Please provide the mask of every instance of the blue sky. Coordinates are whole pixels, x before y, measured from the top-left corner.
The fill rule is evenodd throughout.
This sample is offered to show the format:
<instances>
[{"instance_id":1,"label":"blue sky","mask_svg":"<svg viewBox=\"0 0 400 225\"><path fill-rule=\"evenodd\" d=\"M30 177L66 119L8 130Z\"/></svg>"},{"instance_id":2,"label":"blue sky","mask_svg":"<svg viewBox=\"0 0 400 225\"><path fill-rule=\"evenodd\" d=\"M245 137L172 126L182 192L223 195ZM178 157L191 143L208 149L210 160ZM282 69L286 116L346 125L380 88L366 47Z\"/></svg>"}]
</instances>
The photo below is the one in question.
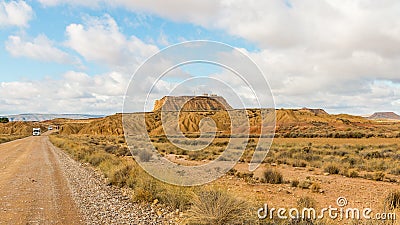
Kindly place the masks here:
<instances>
[{"instance_id":1,"label":"blue sky","mask_svg":"<svg viewBox=\"0 0 400 225\"><path fill-rule=\"evenodd\" d=\"M371 114L376 111L394 111L400 114L400 79L397 71L400 64L400 33L399 2L395 0L376 3L372 1L355 1L343 3L321 0L302 1L298 0L266 1L218 1L214 0L162 1L116 0L111 2L102 0L83 1L45 0L32 1L14 0L0 0L0 94L4 97L0 102L0 114L9 114L34 112L47 113L81 113L110 114L122 111L123 97L132 74L147 58L170 45L193 40L210 40L228 44L238 49L251 58L263 72L274 96L276 107L295 108L308 107L323 108L332 113ZM205 65L192 65L180 68L185 73L195 76L217 76L223 79L244 96L241 85L222 70ZM164 87L168 88L179 80L167 79Z\"/></svg>"},{"instance_id":2,"label":"blue sky","mask_svg":"<svg viewBox=\"0 0 400 225\"><path fill-rule=\"evenodd\" d=\"M251 51L256 51L257 47L252 43L241 38L230 35L220 29L208 30L198 25L182 22L176 22L161 18L156 15L149 14L145 14L141 12L137 13L119 8L105 7L101 10L84 7L68 6L63 5L51 7L44 6L38 2L32 1L31 6L35 14L26 28L12 27L6 27L0 34L0 39L1 47L0 58L3 66L0 72L0 80L5 82L21 80L38 80L47 77L57 78L66 71L71 70L75 70L74 66L57 63L47 62L42 62L37 60L24 57L13 57L9 52L5 51L5 43L10 35L17 34L32 38L41 35L45 35L51 40L57 43L59 48L82 59L86 67L84 71L89 74L97 74L107 72L107 68L101 65L88 62L87 63L84 58L62 45L66 38L65 29L68 25L75 23L81 23L88 17L102 17L109 14L117 23L122 33L127 36L133 35L144 41L155 45L161 49L166 47L170 44L178 43L184 40L211 40L223 42L238 47L247 49ZM168 38L168 44L158 40L163 35Z\"/></svg>"}]
</instances>

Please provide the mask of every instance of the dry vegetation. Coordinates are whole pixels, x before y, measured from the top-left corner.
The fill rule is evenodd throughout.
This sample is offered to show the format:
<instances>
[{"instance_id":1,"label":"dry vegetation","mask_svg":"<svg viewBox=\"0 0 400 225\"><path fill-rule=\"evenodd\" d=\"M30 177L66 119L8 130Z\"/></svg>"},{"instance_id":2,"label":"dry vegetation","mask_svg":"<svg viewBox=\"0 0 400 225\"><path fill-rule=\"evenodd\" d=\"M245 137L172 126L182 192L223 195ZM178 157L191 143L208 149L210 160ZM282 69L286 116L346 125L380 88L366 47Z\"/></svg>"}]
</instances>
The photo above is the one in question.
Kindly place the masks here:
<instances>
[{"instance_id":1,"label":"dry vegetation","mask_svg":"<svg viewBox=\"0 0 400 225\"><path fill-rule=\"evenodd\" d=\"M160 202L176 209L182 212L191 208L202 207L201 204L213 204L208 202L203 202L207 199L202 199L202 188L198 187L197 188L173 186L159 181L150 176L138 166L132 158L127 148L124 143L124 138L121 136L83 136L73 135L67 136L51 135L50 138L53 144L65 150L76 160L90 164L105 174L108 184L132 189L132 200L137 202L148 203ZM241 207L242 201L236 201L235 197L225 193L217 204L230 204L225 207ZM237 217L243 217L243 212L234 211ZM224 222L226 217L233 215L229 213L221 216ZM228 198L230 200L225 202L224 198ZM190 224L198 224L195 222L190 222ZM217 208L215 213L219 213ZM214 188L209 190L216 191Z\"/></svg>"},{"instance_id":2,"label":"dry vegetation","mask_svg":"<svg viewBox=\"0 0 400 225\"><path fill-rule=\"evenodd\" d=\"M268 220L259 221L256 217L256 210L266 201L276 207L296 206L300 208L312 206L318 208L333 204L338 196L347 195L356 206L375 205L377 210L384 209L399 211L400 153L400 123L392 122L377 122L354 116L344 115L328 115L322 111L300 110L277 110L277 137L261 167L252 173L247 170L247 164L251 158L257 145L257 134L253 133L239 164L224 177L204 187L188 188L168 185L152 178L135 163L123 137L121 114L86 122L71 122L63 126L59 135L52 135L51 139L54 144L69 152L77 160L90 164L105 174L109 184L132 189L132 201L152 203L160 202L180 210L190 224L342 224L337 221ZM151 135L153 144L159 152L171 160L189 165L197 165L215 159L223 152L229 140L223 132L204 150L195 152L178 149L163 135L157 112L147 113L148 130ZM215 112L188 112L181 117L182 129L188 137L196 137L197 126L202 117L209 116L220 122L219 129L224 130L225 113ZM152 160L145 151L135 152L143 161ZM257 119L257 111L249 110L250 118ZM348 224L360 224L356 220Z\"/></svg>"},{"instance_id":3,"label":"dry vegetation","mask_svg":"<svg viewBox=\"0 0 400 225\"><path fill-rule=\"evenodd\" d=\"M264 183L280 189L290 187L302 194L298 197L292 197L299 208L314 205L319 201L319 197L326 190L326 186L312 176L294 178L286 174L285 168L304 168L302 174L321 173L337 174L351 178L371 180L370 182L378 182L398 183L399 175L396 171L399 164L399 147L395 139L359 139L355 143L350 139L276 139L263 167L254 173L244 171L240 168L232 169L226 177L205 187L188 188L169 185L161 182L151 177L140 168L131 157L123 136L77 135L62 136L58 135L52 135L51 140L55 145L67 151L77 160L88 163L97 168L106 175L108 184L132 189L132 201L152 203L159 202L183 211L188 224L257 224L287 224L280 220L273 220L257 221L255 213L261 202L268 202L268 195L263 198L256 200L249 196L258 188L263 188ZM399 208L398 191L381 197L381 204L393 210ZM291 221L291 224L332 224L332 222L318 221L311 223L304 221ZM203 156L210 153L203 153L193 159L184 154L180 156L189 161L204 160ZM238 184L247 185L245 189L225 191L227 187ZM165 144L165 140L157 138L154 144ZM226 207L233 211L227 211L222 207Z\"/></svg>"},{"instance_id":4,"label":"dry vegetation","mask_svg":"<svg viewBox=\"0 0 400 225\"><path fill-rule=\"evenodd\" d=\"M0 135L0 144L11 141L26 137L25 135Z\"/></svg>"}]
</instances>

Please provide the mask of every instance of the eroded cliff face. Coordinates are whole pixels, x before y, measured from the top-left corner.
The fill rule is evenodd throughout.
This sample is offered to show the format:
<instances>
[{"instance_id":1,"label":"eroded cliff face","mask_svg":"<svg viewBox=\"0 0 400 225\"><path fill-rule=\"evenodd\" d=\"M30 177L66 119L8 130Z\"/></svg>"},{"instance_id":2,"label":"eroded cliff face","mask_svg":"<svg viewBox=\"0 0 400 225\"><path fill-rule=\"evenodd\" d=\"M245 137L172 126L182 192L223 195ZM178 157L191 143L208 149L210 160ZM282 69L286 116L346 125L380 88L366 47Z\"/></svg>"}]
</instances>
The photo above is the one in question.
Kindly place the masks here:
<instances>
[{"instance_id":1,"label":"eroded cliff face","mask_svg":"<svg viewBox=\"0 0 400 225\"><path fill-rule=\"evenodd\" d=\"M211 111L228 110L232 110L232 108L223 97L219 96L166 96L161 99L155 101L153 112L162 110L167 111Z\"/></svg>"}]
</instances>

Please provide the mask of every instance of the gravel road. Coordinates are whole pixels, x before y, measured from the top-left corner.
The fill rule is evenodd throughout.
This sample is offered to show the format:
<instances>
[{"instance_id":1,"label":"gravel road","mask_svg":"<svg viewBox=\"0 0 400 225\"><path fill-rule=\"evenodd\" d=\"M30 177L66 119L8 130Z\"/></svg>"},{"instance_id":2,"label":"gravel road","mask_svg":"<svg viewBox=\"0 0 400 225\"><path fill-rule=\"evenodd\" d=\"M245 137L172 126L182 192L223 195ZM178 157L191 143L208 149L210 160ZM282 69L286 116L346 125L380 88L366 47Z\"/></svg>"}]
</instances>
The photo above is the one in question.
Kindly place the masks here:
<instances>
[{"instance_id":1,"label":"gravel road","mask_svg":"<svg viewBox=\"0 0 400 225\"><path fill-rule=\"evenodd\" d=\"M133 203L130 199L130 191L106 185L104 177L89 166L75 161L62 151L51 144L47 136L30 137L0 145L0 224L175 224L177 216L165 207L158 205L143 204Z\"/></svg>"}]
</instances>

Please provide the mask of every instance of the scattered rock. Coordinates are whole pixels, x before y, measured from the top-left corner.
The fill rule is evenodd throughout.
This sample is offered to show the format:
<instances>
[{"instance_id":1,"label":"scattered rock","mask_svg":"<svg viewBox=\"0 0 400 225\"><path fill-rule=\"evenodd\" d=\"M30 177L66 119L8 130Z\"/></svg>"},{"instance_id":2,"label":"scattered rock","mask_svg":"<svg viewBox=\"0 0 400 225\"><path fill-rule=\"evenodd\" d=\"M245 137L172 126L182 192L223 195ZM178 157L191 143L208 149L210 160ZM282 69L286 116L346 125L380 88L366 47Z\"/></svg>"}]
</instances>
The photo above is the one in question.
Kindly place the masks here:
<instances>
[{"instance_id":1,"label":"scattered rock","mask_svg":"<svg viewBox=\"0 0 400 225\"><path fill-rule=\"evenodd\" d=\"M58 148L53 148L58 158L64 174L68 181L68 184L71 190L73 199L80 210L84 224L176 224L180 222L179 215L179 210L177 216L172 216L174 211L164 205L158 204L158 199L154 200L153 204L144 204L134 203L128 196L131 191L106 184L104 176L87 164L81 164L72 159Z\"/></svg>"}]
</instances>

